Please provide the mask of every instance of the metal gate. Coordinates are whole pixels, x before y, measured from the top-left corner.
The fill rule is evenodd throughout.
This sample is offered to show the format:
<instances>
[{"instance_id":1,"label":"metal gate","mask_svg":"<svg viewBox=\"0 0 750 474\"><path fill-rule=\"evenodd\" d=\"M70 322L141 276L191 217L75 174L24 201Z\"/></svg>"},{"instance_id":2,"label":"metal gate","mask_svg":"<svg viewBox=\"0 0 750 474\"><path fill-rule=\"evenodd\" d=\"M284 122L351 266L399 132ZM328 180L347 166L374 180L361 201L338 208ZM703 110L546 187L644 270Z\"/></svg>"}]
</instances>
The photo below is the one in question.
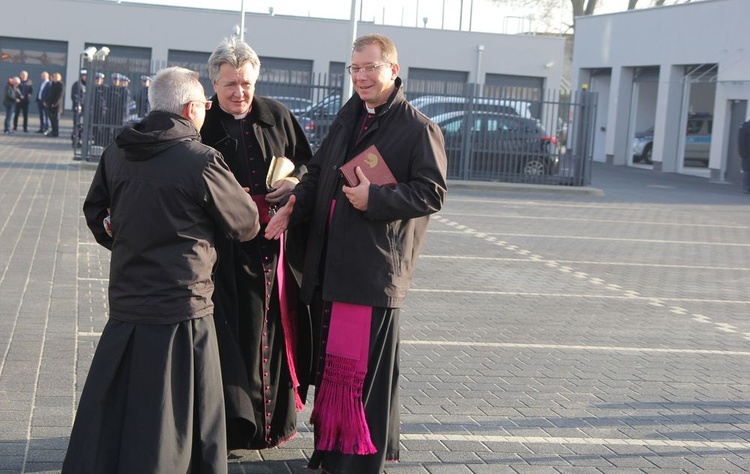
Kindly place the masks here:
<instances>
[{"instance_id":1,"label":"metal gate","mask_svg":"<svg viewBox=\"0 0 750 474\"><path fill-rule=\"evenodd\" d=\"M547 91L484 87L484 93L479 93L479 85L468 84L463 95L409 94L411 103L437 124L443 132L448 160L448 179L495 181L581 186L590 184L590 171L593 154L593 131L597 94L585 91L570 93L552 90Z\"/></svg>"}]
</instances>

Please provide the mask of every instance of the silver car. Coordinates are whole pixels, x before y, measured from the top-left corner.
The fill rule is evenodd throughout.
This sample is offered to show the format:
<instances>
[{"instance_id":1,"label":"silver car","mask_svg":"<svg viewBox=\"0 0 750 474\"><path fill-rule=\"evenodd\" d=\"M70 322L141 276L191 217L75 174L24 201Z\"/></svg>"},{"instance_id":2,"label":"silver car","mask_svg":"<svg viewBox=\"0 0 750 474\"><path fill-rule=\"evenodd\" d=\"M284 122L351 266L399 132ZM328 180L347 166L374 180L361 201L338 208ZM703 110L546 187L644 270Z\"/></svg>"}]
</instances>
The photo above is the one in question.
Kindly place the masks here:
<instances>
[{"instance_id":1,"label":"silver car","mask_svg":"<svg viewBox=\"0 0 750 474\"><path fill-rule=\"evenodd\" d=\"M705 166L708 165L710 149L712 126L712 115L708 114L692 114L688 116L685 144L684 160L698 161ZM632 145L633 163L639 163L652 164L652 152L654 132L653 126L636 134Z\"/></svg>"}]
</instances>

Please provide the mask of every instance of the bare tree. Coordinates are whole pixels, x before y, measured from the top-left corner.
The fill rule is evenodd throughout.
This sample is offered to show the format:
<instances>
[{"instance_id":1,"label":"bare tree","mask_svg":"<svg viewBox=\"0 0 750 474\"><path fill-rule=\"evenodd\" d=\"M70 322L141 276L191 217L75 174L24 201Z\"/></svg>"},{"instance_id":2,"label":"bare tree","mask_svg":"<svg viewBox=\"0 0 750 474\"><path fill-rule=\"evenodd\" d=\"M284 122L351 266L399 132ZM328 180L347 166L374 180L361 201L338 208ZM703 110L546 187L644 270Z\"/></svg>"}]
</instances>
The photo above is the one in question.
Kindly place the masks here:
<instances>
[{"instance_id":1,"label":"bare tree","mask_svg":"<svg viewBox=\"0 0 750 474\"><path fill-rule=\"evenodd\" d=\"M561 14L569 17L570 23L563 21L564 24L559 32L564 33L568 30L572 30L575 17L580 16L589 16L594 14L599 4L599 0L570 0L570 8L561 7L565 1L557 0L490 0L493 4L519 7L532 12L533 19L543 24L551 30L556 29L554 19ZM701 0L643 0L640 5L648 4L645 8L656 6L670 5L682 3L688 3ZM640 0L628 0L627 10L632 10L637 8Z\"/></svg>"},{"instance_id":2,"label":"bare tree","mask_svg":"<svg viewBox=\"0 0 750 474\"><path fill-rule=\"evenodd\" d=\"M594 13L599 0L570 0L573 8L573 16L589 16Z\"/></svg>"}]
</instances>

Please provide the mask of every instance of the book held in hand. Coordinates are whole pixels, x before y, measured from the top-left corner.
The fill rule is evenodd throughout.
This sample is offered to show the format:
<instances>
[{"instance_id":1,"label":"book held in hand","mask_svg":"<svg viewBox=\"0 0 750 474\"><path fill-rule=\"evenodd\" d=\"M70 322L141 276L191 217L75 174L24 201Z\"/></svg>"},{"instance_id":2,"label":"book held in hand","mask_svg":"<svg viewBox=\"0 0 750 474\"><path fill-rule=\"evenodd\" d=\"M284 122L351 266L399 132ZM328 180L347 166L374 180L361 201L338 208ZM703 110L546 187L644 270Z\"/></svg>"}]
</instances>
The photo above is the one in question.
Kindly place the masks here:
<instances>
[{"instance_id":1,"label":"book held in hand","mask_svg":"<svg viewBox=\"0 0 750 474\"><path fill-rule=\"evenodd\" d=\"M358 165L364 174L372 184L381 185L395 185L397 182L387 164L380 153L374 145L371 146L340 167L340 171L346 182L349 187L353 187L359 185L359 179L355 173L355 169Z\"/></svg>"},{"instance_id":2,"label":"book held in hand","mask_svg":"<svg viewBox=\"0 0 750 474\"><path fill-rule=\"evenodd\" d=\"M295 164L289 159L285 157L280 157L272 156L266 180L267 189L270 191L274 190L277 182L291 175L295 169Z\"/></svg>"}]
</instances>

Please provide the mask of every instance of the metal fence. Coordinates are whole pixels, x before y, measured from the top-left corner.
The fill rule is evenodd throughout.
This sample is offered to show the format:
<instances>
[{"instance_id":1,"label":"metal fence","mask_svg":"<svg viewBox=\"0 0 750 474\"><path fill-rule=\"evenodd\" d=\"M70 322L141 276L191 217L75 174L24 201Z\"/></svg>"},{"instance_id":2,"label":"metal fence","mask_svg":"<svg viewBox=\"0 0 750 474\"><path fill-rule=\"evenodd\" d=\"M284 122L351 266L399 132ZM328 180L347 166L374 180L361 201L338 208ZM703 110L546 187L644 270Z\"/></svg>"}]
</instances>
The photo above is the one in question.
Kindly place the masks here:
<instances>
[{"instance_id":1,"label":"metal fence","mask_svg":"<svg viewBox=\"0 0 750 474\"><path fill-rule=\"evenodd\" d=\"M405 87L407 98L421 111L439 125L445 136L449 179L517 182L581 186L590 184L590 165L592 157L596 95L587 91L573 92L502 89L468 84L443 88L439 93L432 93L417 84L411 90L407 81ZM166 64L152 63L150 71L127 69L127 64L110 61L93 61L82 64L88 71L88 83L79 120L75 120L72 138L75 159L97 162L102 153L128 121L139 121L148 111L140 76L152 74L165 66L179 65L198 71L208 96L214 94L204 64ZM277 77L262 77L256 87L256 94L281 100L293 111L314 149L318 148L342 105L343 75L297 74ZM123 76L131 80L127 84L120 80Z\"/></svg>"},{"instance_id":2,"label":"metal fence","mask_svg":"<svg viewBox=\"0 0 750 474\"><path fill-rule=\"evenodd\" d=\"M475 93L479 88L468 85L465 95L437 95L433 94L410 97L411 102L440 126L445 138L445 145L448 158L448 177L453 179L581 186L590 184L590 173L593 145L593 131L596 103L596 94L585 91L571 93L552 90L538 91L532 95L507 93L495 95L486 89L484 94Z\"/></svg>"}]
</instances>

